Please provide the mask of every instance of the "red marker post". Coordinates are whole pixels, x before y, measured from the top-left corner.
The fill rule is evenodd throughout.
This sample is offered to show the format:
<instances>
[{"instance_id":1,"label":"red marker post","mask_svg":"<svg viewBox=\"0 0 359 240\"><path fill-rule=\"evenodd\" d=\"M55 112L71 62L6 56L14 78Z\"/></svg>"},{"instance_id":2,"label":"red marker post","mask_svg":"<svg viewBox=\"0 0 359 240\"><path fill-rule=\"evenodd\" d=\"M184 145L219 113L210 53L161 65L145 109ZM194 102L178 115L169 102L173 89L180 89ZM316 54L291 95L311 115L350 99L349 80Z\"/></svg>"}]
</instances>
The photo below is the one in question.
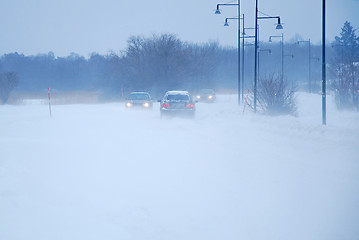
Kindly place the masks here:
<instances>
[{"instance_id":1,"label":"red marker post","mask_svg":"<svg viewBox=\"0 0 359 240\"><path fill-rule=\"evenodd\" d=\"M48 96L49 104L49 108L50 118L52 116L51 112L51 108L50 97L50 89L48 86Z\"/></svg>"}]
</instances>

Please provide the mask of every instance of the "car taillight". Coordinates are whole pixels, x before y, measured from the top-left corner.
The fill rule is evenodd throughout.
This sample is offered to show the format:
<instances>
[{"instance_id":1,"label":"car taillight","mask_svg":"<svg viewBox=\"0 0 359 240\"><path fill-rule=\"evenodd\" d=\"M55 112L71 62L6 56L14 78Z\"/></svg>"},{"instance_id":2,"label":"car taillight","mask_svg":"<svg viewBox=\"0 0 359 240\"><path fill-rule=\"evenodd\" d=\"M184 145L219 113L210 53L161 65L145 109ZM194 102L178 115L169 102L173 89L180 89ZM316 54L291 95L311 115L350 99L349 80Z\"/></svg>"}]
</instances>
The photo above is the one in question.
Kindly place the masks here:
<instances>
[{"instance_id":1,"label":"car taillight","mask_svg":"<svg viewBox=\"0 0 359 240\"><path fill-rule=\"evenodd\" d=\"M187 104L186 107L189 108L193 108L195 106L192 104Z\"/></svg>"},{"instance_id":2,"label":"car taillight","mask_svg":"<svg viewBox=\"0 0 359 240\"><path fill-rule=\"evenodd\" d=\"M170 106L170 104L169 103L165 104L166 103L162 104L162 107L169 108Z\"/></svg>"}]
</instances>

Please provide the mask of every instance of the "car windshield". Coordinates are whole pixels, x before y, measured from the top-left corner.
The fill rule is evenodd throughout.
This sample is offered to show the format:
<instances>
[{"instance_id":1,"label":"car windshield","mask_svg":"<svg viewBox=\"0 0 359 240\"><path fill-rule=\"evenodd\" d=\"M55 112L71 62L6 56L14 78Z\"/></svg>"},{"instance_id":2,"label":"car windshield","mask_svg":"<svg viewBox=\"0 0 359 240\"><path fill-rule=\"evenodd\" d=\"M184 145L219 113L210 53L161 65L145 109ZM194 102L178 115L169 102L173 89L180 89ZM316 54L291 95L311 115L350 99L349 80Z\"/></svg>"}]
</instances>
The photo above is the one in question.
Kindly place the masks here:
<instances>
[{"instance_id":1,"label":"car windshield","mask_svg":"<svg viewBox=\"0 0 359 240\"><path fill-rule=\"evenodd\" d=\"M189 96L188 95L180 94L177 94L173 95L168 95L166 99L169 100L185 101L188 101L189 100Z\"/></svg>"},{"instance_id":2,"label":"car windshield","mask_svg":"<svg viewBox=\"0 0 359 240\"><path fill-rule=\"evenodd\" d=\"M128 100L150 100L150 98L148 94L137 93L135 94L130 94L128 98Z\"/></svg>"}]
</instances>

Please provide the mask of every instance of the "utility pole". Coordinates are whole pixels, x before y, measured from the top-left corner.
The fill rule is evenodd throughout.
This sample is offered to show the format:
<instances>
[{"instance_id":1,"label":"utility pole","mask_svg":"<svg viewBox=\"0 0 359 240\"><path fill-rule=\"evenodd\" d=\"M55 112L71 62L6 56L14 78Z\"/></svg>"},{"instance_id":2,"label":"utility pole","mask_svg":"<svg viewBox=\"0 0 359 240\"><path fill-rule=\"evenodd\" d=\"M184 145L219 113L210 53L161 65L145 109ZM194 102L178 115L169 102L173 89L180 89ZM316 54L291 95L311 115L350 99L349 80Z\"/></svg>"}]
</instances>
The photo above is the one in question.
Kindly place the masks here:
<instances>
[{"instance_id":1,"label":"utility pole","mask_svg":"<svg viewBox=\"0 0 359 240\"><path fill-rule=\"evenodd\" d=\"M257 60L258 42L258 33L257 35L258 27L258 0L256 0L255 5L255 44L254 48L255 54L254 53L255 60L254 79L254 112L256 112L257 92Z\"/></svg>"},{"instance_id":2,"label":"utility pole","mask_svg":"<svg viewBox=\"0 0 359 240\"><path fill-rule=\"evenodd\" d=\"M326 57L325 46L326 48L325 39L325 30L326 20L325 22L326 16L326 0L322 0L322 5L323 3L322 10L322 125L326 125Z\"/></svg>"},{"instance_id":3,"label":"utility pole","mask_svg":"<svg viewBox=\"0 0 359 240\"><path fill-rule=\"evenodd\" d=\"M238 0L238 105L240 105L240 101L241 97L240 98L241 92L241 74L240 76L241 71L240 66L241 68L240 61L240 57L241 59L240 52L240 37L241 39L240 32L240 0ZM244 21L244 19L242 20ZM244 22L243 23L244 26Z\"/></svg>"}]
</instances>

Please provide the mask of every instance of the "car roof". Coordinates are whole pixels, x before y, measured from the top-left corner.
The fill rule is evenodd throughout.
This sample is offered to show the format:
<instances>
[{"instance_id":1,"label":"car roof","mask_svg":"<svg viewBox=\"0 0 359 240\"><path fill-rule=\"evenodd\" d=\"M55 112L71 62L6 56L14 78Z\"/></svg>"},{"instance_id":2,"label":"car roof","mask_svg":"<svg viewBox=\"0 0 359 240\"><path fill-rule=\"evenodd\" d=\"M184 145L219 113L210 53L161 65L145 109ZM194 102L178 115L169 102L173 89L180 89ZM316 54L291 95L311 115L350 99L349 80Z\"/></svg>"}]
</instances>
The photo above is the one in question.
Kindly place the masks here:
<instances>
[{"instance_id":1,"label":"car roof","mask_svg":"<svg viewBox=\"0 0 359 240\"><path fill-rule=\"evenodd\" d=\"M145 94L149 95L149 93L147 92L132 92L129 94Z\"/></svg>"},{"instance_id":2,"label":"car roof","mask_svg":"<svg viewBox=\"0 0 359 240\"><path fill-rule=\"evenodd\" d=\"M189 95L189 92L187 91L168 91L167 90L166 95Z\"/></svg>"}]
</instances>

